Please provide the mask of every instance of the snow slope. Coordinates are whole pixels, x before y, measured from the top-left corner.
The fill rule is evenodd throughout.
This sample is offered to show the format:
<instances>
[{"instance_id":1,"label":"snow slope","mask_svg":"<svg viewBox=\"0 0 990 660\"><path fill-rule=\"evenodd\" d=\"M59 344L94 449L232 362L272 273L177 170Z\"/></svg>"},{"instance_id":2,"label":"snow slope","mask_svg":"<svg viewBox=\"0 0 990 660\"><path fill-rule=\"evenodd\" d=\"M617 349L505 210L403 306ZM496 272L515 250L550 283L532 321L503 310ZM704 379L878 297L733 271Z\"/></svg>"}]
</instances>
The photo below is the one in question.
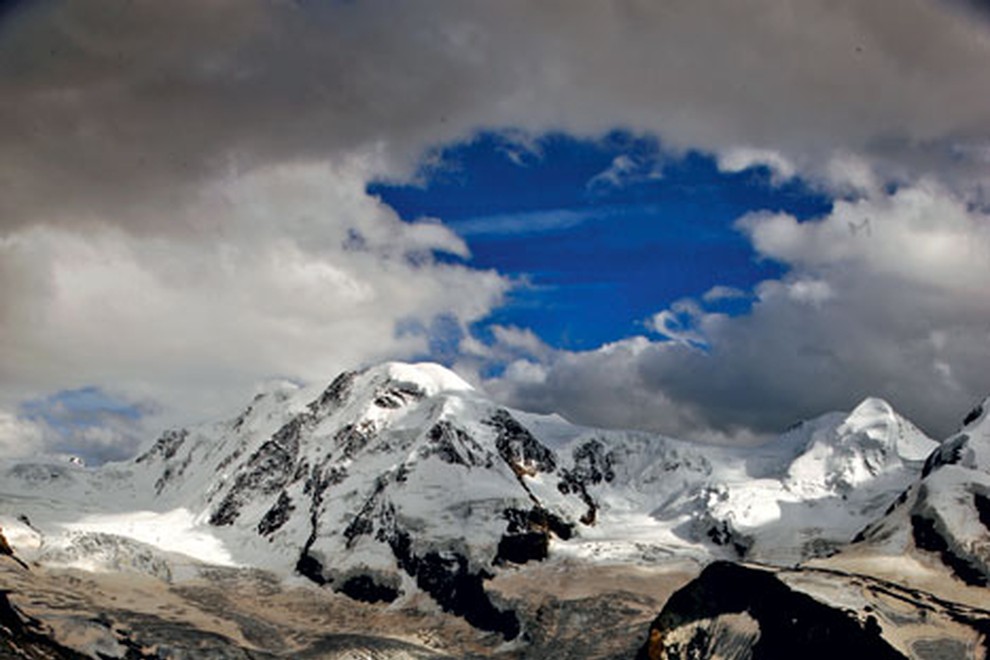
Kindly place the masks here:
<instances>
[{"instance_id":1,"label":"snow slope","mask_svg":"<svg viewBox=\"0 0 990 660\"><path fill-rule=\"evenodd\" d=\"M857 539L878 552L900 555L909 552L935 558L950 569L958 578L972 585L982 586L990 583L990 397L968 414L960 430L941 444L927 459L920 478L900 495L882 518L864 529Z\"/></svg>"},{"instance_id":2,"label":"snow slope","mask_svg":"<svg viewBox=\"0 0 990 660\"><path fill-rule=\"evenodd\" d=\"M235 419L168 432L135 461L90 469L68 464L16 463L0 467L0 521L12 543L42 558L84 557L65 548L117 546L110 567L120 568L121 547L131 547L130 557L152 548L209 563L252 566L303 576L358 598L387 601L418 588L477 625L513 636L513 622L484 596L483 580L507 564L543 559L551 553L601 561L651 561L670 556L708 559L742 556L785 564L830 551L875 519L919 476L925 458L937 445L878 399L867 399L850 414L834 413L803 423L760 449L709 447L650 434L578 428L557 416L540 416L503 409L442 366L389 363L363 371L343 373L326 387L279 386L259 396Z\"/></svg>"}]
</instances>

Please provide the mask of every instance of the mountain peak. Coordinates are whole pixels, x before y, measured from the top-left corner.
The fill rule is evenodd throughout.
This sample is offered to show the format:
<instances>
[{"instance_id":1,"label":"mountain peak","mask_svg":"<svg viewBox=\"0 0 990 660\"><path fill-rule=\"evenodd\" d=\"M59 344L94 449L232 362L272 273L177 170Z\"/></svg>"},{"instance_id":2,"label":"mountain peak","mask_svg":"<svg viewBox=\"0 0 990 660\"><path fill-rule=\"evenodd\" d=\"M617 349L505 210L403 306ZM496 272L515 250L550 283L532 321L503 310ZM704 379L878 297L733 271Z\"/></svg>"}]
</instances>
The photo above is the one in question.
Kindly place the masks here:
<instances>
[{"instance_id":1,"label":"mountain peak","mask_svg":"<svg viewBox=\"0 0 990 660\"><path fill-rule=\"evenodd\" d=\"M367 369L366 374L372 378L379 378L399 384L409 384L414 385L429 397L442 392L455 392L472 391L476 389L453 371L439 364L430 362L413 363L395 362L387 362Z\"/></svg>"},{"instance_id":2,"label":"mountain peak","mask_svg":"<svg viewBox=\"0 0 990 660\"><path fill-rule=\"evenodd\" d=\"M901 459L913 461L923 461L938 444L929 438L909 421L898 413L889 402L877 397L867 397L850 412L838 430L838 436L849 441L856 440L859 444L863 440L868 440L886 448Z\"/></svg>"},{"instance_id":3,"label":"mountain peak","mask_svg":"<svg viewBox=\"0 0 990 660\"><path fill-rule=\"evenodd\" d=\"M873 396L868 396L861 401L849 414L849 418L862 417L873 417L885 415L889 416L897 414L892 405L882 398Z\"/></svg>"}]
</instances>

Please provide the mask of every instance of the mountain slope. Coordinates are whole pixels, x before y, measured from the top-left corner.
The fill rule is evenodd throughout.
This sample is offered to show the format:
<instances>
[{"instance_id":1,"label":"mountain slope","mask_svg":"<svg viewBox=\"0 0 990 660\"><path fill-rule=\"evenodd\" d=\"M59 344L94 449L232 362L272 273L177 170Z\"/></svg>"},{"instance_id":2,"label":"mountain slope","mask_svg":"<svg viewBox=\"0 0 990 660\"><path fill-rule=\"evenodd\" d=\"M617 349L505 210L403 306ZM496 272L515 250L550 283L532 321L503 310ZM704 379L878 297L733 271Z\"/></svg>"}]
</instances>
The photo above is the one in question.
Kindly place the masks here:
<instances>
[{"instance_id":1,"label":"mountain slope","mask_svg":"<svg viewBox=\"0 0 990 660\"><path fill-rule=\"evenodd\" d=\"M355 598L372 602L392 601L422 591L475 626L513 639L521 631L519 618L487 595L485 582L505 566L555 556L586 560L649 562L673 556L706 560L741 556L785 564L832 551L881 514L920 474L923 456L936 445L883 402L870 398L850 414L835 413L804 423L756 450L705 446L649 434L580 428L557 417L525 414L500 407L441 366L390 363L359 372L345 372L326 387L281 386L259 396L233 420L167 432L135 461L87 470L74 465L12 464L3 469L0 517L11 541L48 563L131 570L168 575L190 561L168 553L181 553L201 562L262 568L284 575L297 574Z\"/></svg>"},{"instance_id":2,"label":"mountain slope","mask_svg":"<svg viewBox=\"0 0 990 660\"><path fill-rule=\"evenodd\" d=\"M961 430L946 440L926 460L920 479L902 492L883 517L863 530L856 540L874 552L885 554L910 554L942 563L959 579L970 585L985 586L990 582L990 413L990 398L966 416Z\"/></svg>"}]
</instances>

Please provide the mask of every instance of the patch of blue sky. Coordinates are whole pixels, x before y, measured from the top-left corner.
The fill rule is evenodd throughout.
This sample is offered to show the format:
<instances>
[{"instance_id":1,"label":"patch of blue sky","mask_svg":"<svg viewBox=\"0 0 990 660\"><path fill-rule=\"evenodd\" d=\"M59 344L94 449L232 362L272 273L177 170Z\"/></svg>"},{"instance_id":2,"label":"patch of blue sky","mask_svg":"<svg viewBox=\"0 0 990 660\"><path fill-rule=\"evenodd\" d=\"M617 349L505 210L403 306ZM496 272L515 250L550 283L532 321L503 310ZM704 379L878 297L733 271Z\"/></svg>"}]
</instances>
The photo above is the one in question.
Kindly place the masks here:
<instances>
[{"instance_id":1,"label":"patch of blue sky","mask_svg":"<svg viewBox=\"0 0 990 660\"><path fill-rule=\"evenodd\" d=\"M485 337L484 326L492 323L530 328L551 346L582 350L646 331L642 321L682 297L700 297L716 285L741 292L733 296L712 296L705 306L727 314L746 314L753 299L745 293L762 280L783 274L782 264L758 260L746 238L732 226L739 217L754 210L786 211L803 220L829 212L832 200L798 178L776 183L765 166L732 173L720 172L714 157L700 153L667 154L656 139L615 132L597 141L556 134L525 140L511 134L484 133L469 142L448 146L429 158L415 184L373 183L368 189L409 221L425 216L438 218L466 240L472 252L471 266L495 269L526 282L476 330Z\"/></svg>"},{"instance_id":2,"label":"patch of blue sky","mask_svg":"<svg viewBox=\"0 0 990 660\"><path fill-rule=\"evenodd\" d=\"M81 388L64 390L45 397L24 402L20 407L21 415L28 419L44 422L59 433L67 435L82 429L104 426L109 416L135 423L148 413L147 407L120 400L108 394L100 388L91 386Z\"/></svg>"}]
</instances>

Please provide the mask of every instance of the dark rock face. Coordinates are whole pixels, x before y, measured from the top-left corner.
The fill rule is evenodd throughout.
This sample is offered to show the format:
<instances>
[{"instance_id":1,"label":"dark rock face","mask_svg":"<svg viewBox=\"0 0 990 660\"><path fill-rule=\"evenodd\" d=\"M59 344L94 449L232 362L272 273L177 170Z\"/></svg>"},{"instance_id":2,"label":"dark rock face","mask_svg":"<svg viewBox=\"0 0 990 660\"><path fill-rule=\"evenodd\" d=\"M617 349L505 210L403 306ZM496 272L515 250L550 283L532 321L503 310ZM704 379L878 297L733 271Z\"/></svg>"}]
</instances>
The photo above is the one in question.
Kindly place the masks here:
<instances>
[{"instance_id":1,"label":"dark rock face","mask_svg":"<svg viewBox=\"0 0 990 660\"><path fill-rule=\"evenodd\" d=\"M558 490L565 495L573 493L578 495L588 508L585 514L581 517L580 522L586 525L593 525L597 520L598 505L588 490L589 486L596 485L605 482L609 483L614 480L615 475L613 467L614 459L612 452L606 452L603 444L598 439L593 439L579 446L573 451L574 463L572 469L565 469L561 471L561 479L557 485Z\"/></svg>"},{"instance_id":2,"label":"dark rock face","mask_svg":"<svg viewBox=\"0 0 990 660\"><path fill-rule=\"evenodd\" d=\"M257 527L258 533L265 536L270 535L283 526L288 520L295 508L292 504L291 499L285 491L282 491L277 502L262 518Z\"/></svg>"},{"instance_id":3,"label":"dark rock face","mask_svg":"<svg viewBox=\"0 0 990 660\"><path fill-rule=\"evenodd\" d=\"M6 591L0 591L0 657L35 659L57 659L61 658L82 660L88 657L64 646L55 641L45 626L38 621L26 615L11 603Z\"/></svg>"},{"instance_id":4,"label":"dark rock face","mask_svg":"<svg viewBox=\"0 0 990 660\"><path fill-rule=\"evenodd\" d=\"M740 558L744 557L752 545L752 539L736 532L727 521L723 520L719 521L711 520L705 531L705 536L715 545L724 547L730 546Z\"/></svg>"},{"instance_id":5,"label":"dark rock face","mask_svg":"<svg viewBox=\"0 0 990 660\"><path fill-rule=\"evenodd\" d=\"M963 450L965 449L969 441L969 436L965 434L961 434L946 441L936 449L932 453L926 460L922 472L922 478L926 477L939 467L945 465L950 465L959 463L962 459Z\"/></svg>"},{"instance_id":6,"label":"dark rock face","mask_svg":"<svg viewBox=\"0 0 990 660\"><path fill-rule=\"evenodd\" d=\"M556 468L556 460L552 451L543 445L524 427L504 409L500 409L485 423L496 430L496 447L502 459L519 475L532 472L553 472Z\"/></svg>"},{"instance_id":7,"label":"dark rock face","mask_svg":"<svg viewBox=\"0 0 990 660\"><path fill-rule=\"evenodd\" d=\"M980 493L974 493L974 505L977 511L980 522L990 531L990 497Z\"/></svg>"},{"instance_id":8,"label":"dark rock face","mask_svg":"<svg viewBox=\"0 0 990 660\"><path fill-rule=\"evenodd\" d=\"M343 534L346 540L348 549L353 548L356 539L361 536L371 535L374 531L376 521L382 521L387 524L394 519L394 511L384 498L384 494L389 482L388 476L382 475L376 481L372 493L368 496L359 511L345 529Z\"/></svg>"},{"instance_id":9,"label":"dark rock face","mask_svg":"<svg viewBox=\"0 0 990 660\"><path fill-rule=\"evenodd\" d=\"M160 495L165 488L176 479L181 477L189 467L192 461L192 455L190 452L182 462L177 465L168 464L160 476L156 481L154 486L156 494Z\"/></svg>"},{"instance_id":10,"label":"dark rock face","mask_svg":"<svg viewBox=\"0 0 990 660\"><path fill-rule=\"evenodd\" d=\"M910 518L912 535L916 546L921 549L938 553L943 563L947 565L962 580L972 586L984 586L988 584L987 576L969 561L953 551L936 521L920 512L914 512Z\"/></svg>"},{"instance_id":11,"label":"dark rock face","mask_svg":"<svg viewBox=\"0 0 990 660\"><path fill-rule=\"evenodd\" d=\"M968 413L965 417L963 421L963 426L966 426L974 422L980 418L983 414L983 409L981 405L978 405Z\"/></svg>"},{"instance_id":12,"label":"dark rock face","mask_svg":"<svg viewBox=\"0 0 990 660\"><path fill-rule=\"evenodd\" d=\"M482 570L472 571L468 561L464 556L451 551L431 551L421 556L413 553L411 540L407 532L395 531L389 539L389 543L401 569L416 580L417 586L431 596L445 611L462 617L477 629L499 633L507 640L515 639L520 633L520 624L515 612L499 610L491 601L484 589L484 581L493 576Z\"/></svg>"},{"instance_id":13,"label":"dark rock face","mask_svg":"<svg viewBox=\"0 0 990 660\"><path fill-rule=\"evenodd\" d=\"M215 526L231 525L239 516L242 508L247 502L256 497L272 495L280 491L288 484L295 472L294 468L299 451L301 431L314 420L310 414L301 414L292 419L282 427L249 458L241 472L237 476L233 485L210 518L209 523Z\"/></svg>"},{"instance_id":14,"label":"dark rock face","mask_svg":"<svg viewBox=\"0 0 990 660\"><path fill-rule=\"evenodd\" d=\"M342 373L336 377L318 399L315 400L308 405L309 410L314 413L325 413L342 405L347 399L351 391L353 384L359 373L355 371L348 371Z\"/></svg>"},{"instance_id":15,"label":"dark rock face","mask_svg":"<svg viewBox=\"0 0 990 660\"><path fill-rule=\"evenodd\" d=\"M328 581L324 576L324 565L310 553L308 548L305 548L297 561L295 568L296 572L305 577L314 583L320 586L326 585Z\"/></svg>"},{"instance_id":16,"label":"dark rock face","mask_svg":"<svg viewBox=\"0 0 990 660\"><path fill-rule=\"evenodd\" d=\"M161 494L166 487L181 477L190 465L192 460L192 452L188 453L182 462L177 464L173 460L190 435L187 429L171 429L164 432L149 450L136 459L136 463L143 463L157 458L165 463L161 474L155 482L154 487L156 494Z\"/></svg>"},{"instance_id":17,"label":"dark rock face","mask_svg":"<svg viewBox=\"0 0 990 660\"><path fill-rule=\"evenodd\" d=\"M505 533L500 540L494 563L499 564L506 562L523 564L533 560L541 561L547 558L552 534L566 541L573 535L573 525L541 507L536 506L528 511L517 509L505 509L504 514L509 523Z\"/></svg>"},{"instance_id":18,"label":"dark rock face","mask_svg":"<svg viewBox=\"0 0 990 660\"><path fill-rule=\"evenodd\" d=\"M382 408L393 409L397 409L412 401L421 400L426 394L419 388L410 384L400 384L390 383L377 391L374 401L375 405Z\"/></svg>"},{"instance_id":19,"label":"dark rock face","mask_svg":"<svg viewBox=\"0 0 990 660\"><path fill-rule=\"evenodd\" d=\"M672 596L650 628L649 639L636 656L642 660L665 658L689 658L697 660L719 657L749 657L753 660L768 660L782 658L800 658L804 660L834 660L838 658L865 658L891 660L904 657L881 638L879 625L871 616L861 623L852 613L835 609L787 586L771 572L726 562L717 562L710 565L693 581ZM742 615L748 625L732 624L732 615Z\"/></svg>"},{"instance_id":20,"label":"dark rock face","mask_svg":"<svg viewBox=\"0 0 990 660\"><path fill-rule=\"evenodd\" d=\"M339 453L341 459L350 459L363 449L370 443L374 436L370 430L361 428L352 424L348 424L341 428L335 435L333 439L333 446Z\"/></svg>"},{"instance_id":21,"label":"dark rock face","mask_svg":"<svg viewBox=\"0 0 990 660\"><path fill-rule=\"evenodd\" d=\"M157 456L165 460L173 458L188 437L188 430L184 429L169 429L158 439L150 449L135 460L136 463L141 463L149 460Z\"/></svg>"},{"instance_id":22,"label":"dark rock face","mask_svg":"<svg viewBox=\"0 0 990 660\"><path fill-rule=\"evenodd\" d=\"M494 458L492 454L484 449L469 433L455 426L449 421L443 420L436 423L428 432L429 446L423 457L434 455L447 463L454 465L461 465L468 468L475 467L492 468Z\"/></svg>"},{"instance_id":23,"label":"dark rock face","mask_svg":"<svg viewBox=\"0 0 990 660\"><path fill-rule=\"evenodd\" d=\"M401 594L398 588L376 581L372 576L363 574L349 577L336 591L356 600L371 603L385 602L391 603Z\"/></svg>"}]
</instances>

